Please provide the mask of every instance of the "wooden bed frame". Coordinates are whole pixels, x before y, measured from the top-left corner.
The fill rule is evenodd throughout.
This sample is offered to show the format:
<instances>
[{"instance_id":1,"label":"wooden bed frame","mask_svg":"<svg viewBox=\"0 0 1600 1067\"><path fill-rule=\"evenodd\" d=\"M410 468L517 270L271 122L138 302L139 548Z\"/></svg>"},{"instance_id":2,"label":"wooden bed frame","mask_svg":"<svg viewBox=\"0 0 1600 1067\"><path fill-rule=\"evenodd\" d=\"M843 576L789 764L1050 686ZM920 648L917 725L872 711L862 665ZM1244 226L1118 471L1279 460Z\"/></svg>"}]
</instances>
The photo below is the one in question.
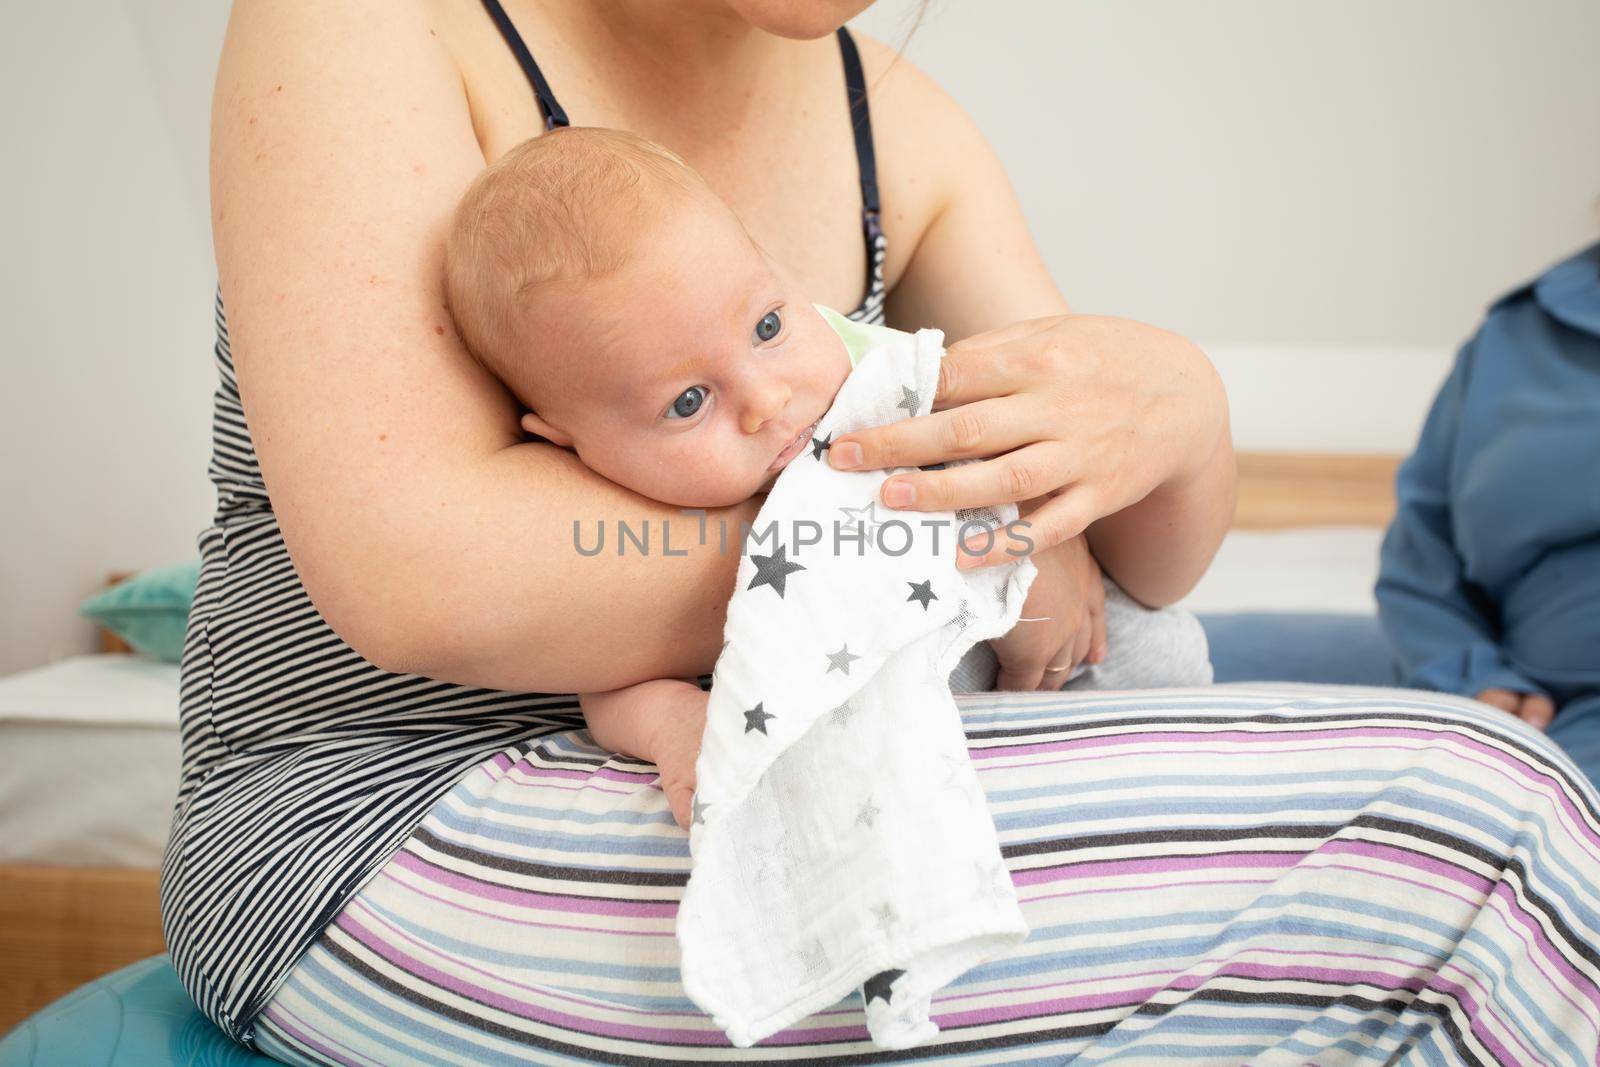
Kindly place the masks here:
<instances>
[{"instance_id":1,"label":"wooden bed frame","mask_svg":"<svg viewBox=\"0 0 1600 1067\"><path fill-rule=\"evenodd\" d=\"M157 872L152 870L0 865L0 1034L42 1006L82 984L129 963L164 951L157 906ZM1386 526L1394 510L1393 489L1398 456L1246 453L1239 455L1239 499L1234 528L1267 529L1319 525ZM132 651L114 635L101 631L101 651ZM110 585L128 576L115 574Z\"/></svg>"}]
</instances>

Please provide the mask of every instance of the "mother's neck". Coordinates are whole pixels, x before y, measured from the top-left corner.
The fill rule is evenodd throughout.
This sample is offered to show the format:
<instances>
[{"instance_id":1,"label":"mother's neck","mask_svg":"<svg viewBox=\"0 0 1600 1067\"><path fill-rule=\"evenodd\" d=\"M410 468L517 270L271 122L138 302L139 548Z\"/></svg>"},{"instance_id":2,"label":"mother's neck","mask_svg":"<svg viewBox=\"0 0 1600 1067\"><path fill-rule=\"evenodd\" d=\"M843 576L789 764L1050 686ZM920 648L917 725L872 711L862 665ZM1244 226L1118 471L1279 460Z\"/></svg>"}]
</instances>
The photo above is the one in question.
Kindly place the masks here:
<instances>
[{"instance_id":1,"label":"mother's neck","mask_svg":"<svg viewBox=\"0 0 1600 1067\"><path fill-rule=\"evenodd\" d=\"M751 26L723 0L537 0L567 46L585 57L592 76L604 86L603 91L635 131L669 144L699 167L712 166L730 136L766 121L786 121L814 69L806 65L819 47L837 51L832 41L795 41Z\"/></svg>"},{"instance_id":2,"label":"mother's neck","mask_svg":"<svg viewBox=\"0 0 1600 1067\"><path fill-rule=\"evenodd\" d=\"M760 82L772 74L771 66L793 50L794 44L751 25L724 0L539 0L563 31L581 39L584 45L611 59L618 67L612 74L631 75L648 84L664 78L692 91L695 82L724 89Z\"/></svg>"}]
</instances>

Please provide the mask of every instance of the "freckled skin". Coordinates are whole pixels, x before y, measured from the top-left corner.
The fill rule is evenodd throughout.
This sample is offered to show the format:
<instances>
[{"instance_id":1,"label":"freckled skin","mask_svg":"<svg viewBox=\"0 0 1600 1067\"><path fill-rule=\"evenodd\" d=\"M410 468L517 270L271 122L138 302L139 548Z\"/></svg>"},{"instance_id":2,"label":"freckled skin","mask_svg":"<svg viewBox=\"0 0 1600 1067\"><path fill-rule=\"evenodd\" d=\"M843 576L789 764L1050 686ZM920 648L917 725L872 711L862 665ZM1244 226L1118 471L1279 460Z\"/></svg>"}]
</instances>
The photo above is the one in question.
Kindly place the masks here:
<instances>
[{"instance_id":1,"label":"freckled skin","mask_svg":"<svg viewBox=\"0 0 1600 1067\"><path fill-rule=\"evenodd\" d=\"M850 371L849 357L841 340L790 276L755 247L726 206L708 193L690 200L674 198L666 216L642 232L626 266L611 276L555 285L532 303L518 326L522 336L541 340L528 346L527 382L554 381L538 411L524 416L524 428L576 451L587 466L611 480L659 502L691 507L728 507L769 489L779 473L768 469L783 449L825 414ZM781 333L764 342L754 334L764 316L775 310L782 319ZM790 461L807 458L811 449L805 446Z\"/></svg>"}]
</instances>

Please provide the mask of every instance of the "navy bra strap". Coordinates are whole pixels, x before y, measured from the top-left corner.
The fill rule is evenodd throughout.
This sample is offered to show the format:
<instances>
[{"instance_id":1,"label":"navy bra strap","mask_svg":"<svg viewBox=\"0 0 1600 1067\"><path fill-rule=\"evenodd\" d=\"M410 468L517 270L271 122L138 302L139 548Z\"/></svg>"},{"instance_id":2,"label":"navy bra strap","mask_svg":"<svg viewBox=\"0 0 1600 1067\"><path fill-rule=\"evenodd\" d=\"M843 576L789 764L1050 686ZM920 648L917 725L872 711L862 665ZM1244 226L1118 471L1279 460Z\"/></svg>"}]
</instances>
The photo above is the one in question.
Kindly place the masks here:
<instances>
[{"instance_id":1,"label":"navy bra strap","mask_svg":"<svg viewBox=\"0 0 1600 1067\"><path fill-rule=\"evenodd\" d=\"M858 162L863 202L863 220L869 239L874 240L881 234L879 196L877 182L875 156L865 78L857 48L847 28L842 25L837 32L842 55L851 120Z\"/></svg>"},{"instance_id":2,"label":"navy bra strap","mask_svg":"<svg viewBox=\"0 0 1600 1067\"><path fill-rule=\"evenodd\" d=\"M544 113L546 130L570 125L568 117L558 102L529 50L498 0L483 0L484 5L533 86L535 96Z\"/></svg>"}]
</instances>

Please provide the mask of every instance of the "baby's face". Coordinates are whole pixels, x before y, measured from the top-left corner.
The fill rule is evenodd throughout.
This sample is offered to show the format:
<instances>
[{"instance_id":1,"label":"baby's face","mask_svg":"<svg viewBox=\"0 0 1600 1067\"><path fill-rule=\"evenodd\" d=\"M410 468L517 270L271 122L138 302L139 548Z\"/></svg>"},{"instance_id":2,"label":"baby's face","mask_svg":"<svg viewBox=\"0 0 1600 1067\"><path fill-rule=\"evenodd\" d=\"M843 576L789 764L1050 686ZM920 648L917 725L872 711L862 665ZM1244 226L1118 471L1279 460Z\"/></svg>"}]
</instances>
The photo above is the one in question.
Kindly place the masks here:
<instances>
[{"instance_id":1,"label":"baby's face","mask_svg":"<svg viewBox=\"0 0 1600 1067\"><path fill-rule=\"evenodd\" d=\"M795 283L752 244L729 210L711 196L664 206L671 216L652 227L621 272L562 288L561 305L541 318L561 320L544 333L554 344L554 358L542 361L544 372L561 377L547 408L524 419L525 426L561 444L570 444L589 468L651 499L682 506L717 507L736 504L769 487L790 460L811 461L810 431L829 408L852 366L843 343Z\"/></svg>"}]
</instances>

